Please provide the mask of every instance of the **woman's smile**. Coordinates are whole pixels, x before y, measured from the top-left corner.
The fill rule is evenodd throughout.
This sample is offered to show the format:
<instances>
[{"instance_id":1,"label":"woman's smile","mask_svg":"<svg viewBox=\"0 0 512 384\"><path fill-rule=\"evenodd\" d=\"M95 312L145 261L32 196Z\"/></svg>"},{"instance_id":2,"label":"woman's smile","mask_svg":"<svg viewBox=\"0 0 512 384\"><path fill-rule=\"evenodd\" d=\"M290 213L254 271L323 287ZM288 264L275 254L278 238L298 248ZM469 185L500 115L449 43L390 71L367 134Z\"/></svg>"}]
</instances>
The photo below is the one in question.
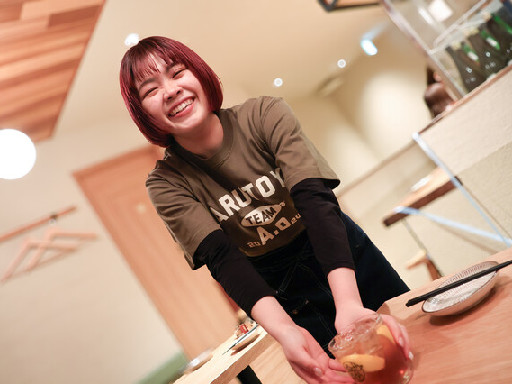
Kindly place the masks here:
<instances>
[{"instance_id":1,"label":"woman's smile","mask_svg":"<svg viewBox=\"0 0 512 384\"><path fill-rule=\"evenodd\" d=\"M177 115L177 114L181 114L182 115L186 113L185 110L188 106L192 105L193 101L191 98L188 99L180 103L172 108L169 114L170 117L173 117ZM193 108L188 108L187 111L191 110Z\"/></svg>"}]
</instances>

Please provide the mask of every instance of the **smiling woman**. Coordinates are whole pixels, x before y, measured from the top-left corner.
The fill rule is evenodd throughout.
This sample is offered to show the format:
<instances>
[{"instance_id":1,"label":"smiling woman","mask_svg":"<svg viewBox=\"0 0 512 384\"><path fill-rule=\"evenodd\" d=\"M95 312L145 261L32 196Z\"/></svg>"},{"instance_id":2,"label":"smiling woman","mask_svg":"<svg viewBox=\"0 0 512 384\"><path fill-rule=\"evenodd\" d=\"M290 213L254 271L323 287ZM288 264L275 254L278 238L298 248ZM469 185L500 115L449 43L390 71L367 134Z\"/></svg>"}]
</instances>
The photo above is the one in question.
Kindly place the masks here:
<instances>
[{"instance_id":1,"label":"smiling woman","mask_svg":"<svg viewBox=\"0 0 512 384\"><path fill-rule=\"evenodd\" d=\"M359 226L341 211L332 189L341 183L337 176L304 133L290 107L281 98L257 97L231 108L221 109L222 95L219 79L203 60L182 43L162 37L148 37L129 49L122 60L120 80L123 98L134 121L148 141L166 148L165 155L147 177L146 186L153 205L174 238L182 248L192 270L206 265L212 275L235 302L281 344L286 357L297 374L308 383L343 383L351 380L337 372L344 368L328 357L327 345L337 332L361 316L373 313L385 301L408 290L396 272ZM407 357L409 350L406 331L387 315L384 320Z\"/></svg>"}]
</instances>

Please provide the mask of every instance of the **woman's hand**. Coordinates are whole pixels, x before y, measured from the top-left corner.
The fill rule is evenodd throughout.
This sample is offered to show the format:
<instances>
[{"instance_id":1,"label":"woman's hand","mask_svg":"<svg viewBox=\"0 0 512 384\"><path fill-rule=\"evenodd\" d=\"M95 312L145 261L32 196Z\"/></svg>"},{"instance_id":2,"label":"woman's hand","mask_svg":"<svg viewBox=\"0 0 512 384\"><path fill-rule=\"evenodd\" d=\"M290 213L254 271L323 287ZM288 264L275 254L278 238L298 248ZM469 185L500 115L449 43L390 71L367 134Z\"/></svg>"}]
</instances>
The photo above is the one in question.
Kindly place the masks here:
<instances>
[{"instance_id":1,"label":"woman's hand","mask_svg":"<svg viewBox=\"0 0 512 384\"><path fill-rule=\"evenodd\" d=\"M274 297L262 297L253 307L251 313L251 317L265 329L282 346L284 354L295 373L309 384L347 383L355 383L347 374L342 372L344 369L340 364L336 365L334 360L329 359L327 354L307 330L295 324L288 314L284 310Z\"/></svg>"},{"instance_id":2,"label":"woman's hand","mask_svg":"<svg viewBox=\"0 0 512 384\"><path fill-rule=\"evenodd\" d=\"M283 349L285 355L295 373L309 384L346 383L354 383L353 379L343 372L345 368L334 360L331 360L318 343L307 330L298 326L294 325L284 329L280 337L280 343Z\"/></svg>"},{"instance_id":3,"label":"woman's hand","mask_svg":"<svg viewBox=\"0 0 512 384\"><path fill-rule=\"evenodd\" d=\"M389 315L381 315L383 323L388 327L396 343L400 346L405 357L410 359L412 355L410 351L409 336L405 327L399 323L395 318ZM359 305L355 305L351 306L347 306L343 307L342 312L338 311L335 323L336 330L340 333L352 323L361 318L375 313L374 311L365 308Z\"/></svg>"},{"instance_id":4,"label":"woman's hand","mask_svg":"<svg viewBox=\"0 0 512 384\"><path fill-rule=\"evenodd\" d=\"M342 332L345 328L360 318L375 313L374 311L363 307L359 294L355 278L355 271L344 268L340 268L329 272L328 279L334 299L337 312L335 323L335 327L338 333ZM409 337L407 331L404 326L400 325L392 316L386 315L381 315L383 323L387 325L396 343L401 346L403 352L406 358L411 358L410 354Z\"/></svg>"},{"instance_id":5,"label":"woman's hand","mask_svg":"<svg viewBox=\"0 0 512 384\"><path fill-rule=\"evenodd\" d=\"M401 347L403 354L404 352L405 357L412 360L413 356L410 349L410 345L409 336L407 331L405 327L399 323L395 318L389 315L381 315L383 322L389 329L395 341Z\"/></svg>"},{"instance_id":6,"label":"woman's hand","mask_svg":"<svg viewBox=\"0 0 512 384\"><path fill-rule=\"evenodd\" d=\"M338 333L340 333L344 330L350 325L361 318L374 314L375 312L362 306L362 304L356 304L351 305L345 304L341 309L337 310L337 315L335 321L335 327Z\"/></svg>"}]
</instances>

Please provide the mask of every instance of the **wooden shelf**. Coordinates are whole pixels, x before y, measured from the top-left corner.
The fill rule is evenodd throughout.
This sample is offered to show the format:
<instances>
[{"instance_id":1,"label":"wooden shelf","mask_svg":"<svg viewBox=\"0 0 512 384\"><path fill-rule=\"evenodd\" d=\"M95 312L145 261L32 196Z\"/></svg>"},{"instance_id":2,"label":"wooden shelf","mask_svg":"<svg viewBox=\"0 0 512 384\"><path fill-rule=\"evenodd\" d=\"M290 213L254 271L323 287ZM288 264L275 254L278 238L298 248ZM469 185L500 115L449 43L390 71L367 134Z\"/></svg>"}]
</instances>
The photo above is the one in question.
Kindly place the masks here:
<instances>
[{"instance_id":1,"label":"wooden shelf","mask_svg":"<svg viewBox=\"0 0 512 384\"><path fill-rule=\"evenodd\" d=\"M441 168L435 168L430 174L420 181L418 187L414 188L397 206L401 206L419 209L420 208L425 206L436 199L444 195L456 187L448 175ZM383 218L383 222L385 226L389 226L399 221L408 214L396 212L394 210Z\"/></svg>"}]
</instances>

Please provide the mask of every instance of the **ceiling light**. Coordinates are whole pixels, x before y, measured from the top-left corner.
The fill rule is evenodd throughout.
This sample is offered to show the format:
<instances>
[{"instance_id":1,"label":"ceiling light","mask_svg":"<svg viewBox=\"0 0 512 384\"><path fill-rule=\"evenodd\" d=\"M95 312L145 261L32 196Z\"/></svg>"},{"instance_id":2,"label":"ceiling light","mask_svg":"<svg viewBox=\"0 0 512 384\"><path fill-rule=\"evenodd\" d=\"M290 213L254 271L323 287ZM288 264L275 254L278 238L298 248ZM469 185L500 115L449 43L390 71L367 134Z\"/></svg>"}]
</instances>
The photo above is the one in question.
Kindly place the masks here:
<instances>
[{"instance_id":1,"label":"ceiling light","mask_svg":"<svg viewBox=\"0 0 512 384\"><path fill-rule=\"evenodd\" d=\"M340 68L345 68L346 66L346 60L342 59L341 59L337 61L337 66Z\"/></svg>"},{"instance_id":2,"label":"ceiling light","mask_svg":"<svg viewBox=\"0 0 512 384\"><path fill-rule=\"evenodd\" d=\"M277 87L281 87L283 84L283 79L281 78L275 78L273 82L274 86Z\"/></svg>"},{"instance_id":3,"label":"ceiling light","mask_svg":"<svg viewBox=\"0 0 512 384\"><path fill-rule=\"evenodd\" d=\"M437 22L442 22L446 20L451 16L452 16L454 12L453 11L448 4L446 4L445 0L435 0L430 3L428 7L428 11L434 18Z\"/></svg>"},{"instance_id":4,"label":"ceiling light","mask_svg":"<svg viewBox=\"0 0 512 384\"><path fill-rule=\"evenodd\" d=\"M418 12L427 23L431 25L434 25L435 23L433 19L428 12L428 11L423 8L418 8Z\"/></svg>"},{"instance_id":5,"label":"ceiling light","mask_svg":"<svg viewBox=\"0 0 512 384\"><path fill-rule=\"evenodd\" d=\"M23 177L28 174L35 164L36 156L36 149L31 139L24 133L18 130L12 129L0 129L0 178L7 179L17 179Z\"/></svg>"},{"instance_id":6,"label":"ceiling light","mask_svg":"<svg viewBox=\"0 0 512 384\"><path fill-rule=\"evenodd\" d=\"M138 44L139 40L139 35L136 33L130 33L125 39L124 44L129 47Z\"/></svg>"},{"instance_id":7,"label":"ceiling light","mask_svg":"<svg viewBox=\"0 0 512 384\"><path fill-rule=\"evenodd\" d=\"M371 56L375 55L378 51L372 40L367 39L363 39L360 44L363 50L367 55Z\"/></svg>"}]
</instances>

